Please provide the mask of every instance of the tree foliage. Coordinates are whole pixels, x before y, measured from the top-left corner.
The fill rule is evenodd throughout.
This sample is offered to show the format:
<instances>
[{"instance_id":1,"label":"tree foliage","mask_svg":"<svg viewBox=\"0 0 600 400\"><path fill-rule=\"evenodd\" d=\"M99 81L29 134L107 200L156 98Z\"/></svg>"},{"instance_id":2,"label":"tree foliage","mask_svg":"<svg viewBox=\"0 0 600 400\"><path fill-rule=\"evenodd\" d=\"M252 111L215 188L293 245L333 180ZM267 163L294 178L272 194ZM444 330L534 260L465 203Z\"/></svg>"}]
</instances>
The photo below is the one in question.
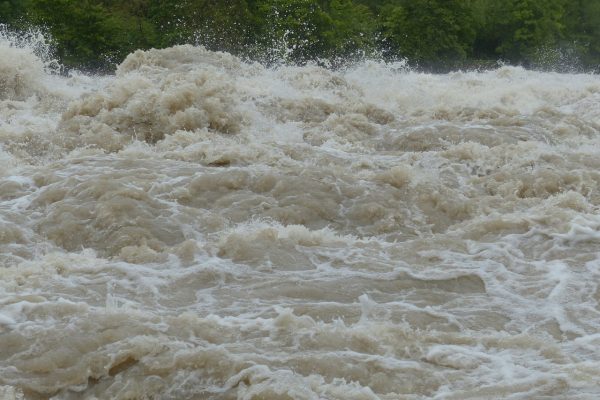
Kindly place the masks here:
<instances>
[{"instance_id":1,"label":"tree foliage","mask_svg":"<svg viewBox=\"0 0 600 400\"><path fill-rule=\"evenodd\" d=\"M21 30L37 24L50 32L58 55L67 66L82 68L110 70L130 52L138 48L164 47L184 43L202 44L213 50L229 51L240 56L270 62L280 61L298 63L322 60L345 60L378 54L391 59L406 58L414 65L430 70L445 70L495 62L501 60L533 67L552 68L557 66L596 70L600 63L600 0L266 0L76 0L0 0L0 22Z\"/></svg>"},{"instance_id":2,"label":"tree foliage","mask_svg":"<svg viewBox=\"0 0 600 400\"><path fill-rule=\"evenodd\" d=\"M462 0L451 1L443 0L407 0L399 2L392 2L382 7L382 32L393 53L397 53L409 59L428 66L440 65L445 63L454 64L465 60L470 54L475 37L474 23L472 17L472 13L466 1Z\"/></svg>"}]
</instances>

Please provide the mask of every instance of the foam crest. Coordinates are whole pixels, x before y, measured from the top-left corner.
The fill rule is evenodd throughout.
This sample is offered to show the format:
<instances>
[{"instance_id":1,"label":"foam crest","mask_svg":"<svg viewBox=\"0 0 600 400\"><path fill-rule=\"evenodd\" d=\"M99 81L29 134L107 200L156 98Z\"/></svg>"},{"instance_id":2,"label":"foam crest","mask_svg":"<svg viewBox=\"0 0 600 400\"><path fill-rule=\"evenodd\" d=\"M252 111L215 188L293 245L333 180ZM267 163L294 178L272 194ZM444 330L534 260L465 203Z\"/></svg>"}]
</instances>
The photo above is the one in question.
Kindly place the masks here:
<instances>
[{"instance_id":1,"label":"foam crest","mask_svg":"<svg viewBox=\"0 0 600 400\"><path fill-rule=\"evenodd\" d=\"M11 32L5 25L0 24L0 100L24 100L31 96L43 94L45 90L44 79L47 73L57 70L57 63L51 59L51 52L42 33L38 31L32 31L20 33Z\"/></svg>"},{"instance_id":2,"label":"foam crest","mask_svg":"<svg viewBox=\"0 0 600 400\"><path fill-rule=\"evenodd\" d=\"M223 133L235 133L239 131L243 118L236 108L236 91L230 78L219 65L212 53L202 49L187 46L180 49L153 50L148 53L138 52L126 59L119 69L116 79L105 89L70 105L69 109L63 114L60 130L68 135L66 139L70 146L92 145L111 151L118 150L134 139L154 143L179 130L191 131L207 129ZM173 50L180 50L175 54L184 54L181 65L173 54ZM184 57L190 53L194 56L190 60Z\"/></svg>"}]
</instances>

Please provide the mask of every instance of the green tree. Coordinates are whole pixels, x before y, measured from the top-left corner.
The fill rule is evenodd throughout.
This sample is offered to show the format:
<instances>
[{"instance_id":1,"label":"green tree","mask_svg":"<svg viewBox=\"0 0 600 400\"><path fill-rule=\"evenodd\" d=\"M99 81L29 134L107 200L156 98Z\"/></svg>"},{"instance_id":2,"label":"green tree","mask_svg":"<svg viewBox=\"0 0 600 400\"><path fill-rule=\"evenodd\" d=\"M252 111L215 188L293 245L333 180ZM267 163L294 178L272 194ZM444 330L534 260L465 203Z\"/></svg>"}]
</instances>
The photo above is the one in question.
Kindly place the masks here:
<instances>
[{"instance_id":1,"label":"green tree","mask_svg":"<svg viewBox=\"0 0 600 400\"><path fill-rule=\"evenodd\" d=\"M214 50L228 51L239 54L243 52L251 40L254 24L254 19L245 0L147 0L150 2L148 16L160 34L157 43L157 47L171 46L175 44L190 43L202 44Z\"/></svg>"},{"instance_id":2,"label":"green tree","mask_svg":"<svg viewBox=\"0 0 600 400\"><path fill-rule=\"evenodd\" d=\"M597 71L600 69L600 1L596 0L574 0L565 4L564 33L564 41L569 48L574 49L584 67Z\"/></svg>"},{"instance_id":3,"label":"green tree","mask_svg":"<svg viewBox=\"0 0 600 400\"><path fill-rule=\"evenodd\" d=\"M505 20L506 7L502 5L504 3L493 0L473 0L471 6L472 14L476 33L473 45L473 57L479 60L486 59L497 60L499 56L498 50L501 45L502 38L499 33L499 26Z\"/></svg>"},{"instance_id":4,"label":"green tree","mask_svg":"<svg viewBox=\"0 0 600 400\"><path fill-rule=\"evenodd\" d=\"M496 28L499 35L499 45L496 52L513 62L523 61L527 64L535 62L541 49L548 48L553 48L557 46L562 36L564 26L562 22L565 13L564 6L565 0L509 0L504 4L504 8L497 13L500 17Z\"/></svg>"},{"instance_id":5,"label":"green tree","mask_svg":"<svg viewBox=\"0 0 600 400\"><path fill-rule=\"evenodd\" d=\"M323 33L325 39L327 43L328 51L330 57L334 57L345 58L353 56L360 56L361 53L370 54L374 52L375 48L375 42L376 20L372 12L367 6L355 3L350 0L332 0L327 8L328 13L331 19L331 23L330 28Z\"/></svg>"},{"instance_id":6,"label":"green tree","mask_svg":"<svg viewBox=\"0 0 600 400\"><path fill-rule=\"evenodd\" d=\"M256 60L271 62L283 60L300 63L323 58L343 60L379 49L390 58L406 57L415 64L428 69L441 71L490 60L500 59L529 66L552 66L565 60L576 60L588 69L598 69L600 62L600 0L261 0L74 0L0 0L0 23L7 24L10 30L27 30L37 25L50 32L58 54L66 66L110 70L130 52L137 48L164 47L185 43L202 44L213 50L222 50Z\"/></svg>"},{"instance_id":7,"label":"green tree","mask_svg":"<svg viewBox=\"0 0 600 400\"><path fill-rule=\"evenodd\" d=\"M31 5L29 0L0 0L0 23L4 24L8 24L14 27L27 28L27 11L30 9Z\"/></svg>"},{"instance_id":8,"label":"green tree","mask_svg":"<svg viewBox=\"0 0 600 400\"><path fill-rule=\"evenodd\" d=\"M248 49L251 45L253 41L253 34L255 27L255 22L246 0L205 0L198 2L196 22L194 26L194 37L196 41L212 50L217 50L226 51L240 55L246 55Z\"/></svg>"},{"instance_id":9,"label":"green tree","mask_svg":"<svg viewBox=\"0 0 600 400\"><path fill-rule=\"evenodd\" d=\"M284 60L302 63L320 56L324 56L329 48L325 33L332 30L333 24L331 17L323 10L318 2L314 0L258 0L256 4L256 15L261 23L258 32L258 49L267 55L267 61L277 61Z\"/></svg>"},{"instance_id":10,"label":"green tree","mask_svg":"<svg viewBox=\"0 0 600 400\"><path fill-rule=\"evenodd\" d=\"M125 2L120 0L95 0L95 2L103 6L109 13L111 18L116 24L120 25L121 33L118 40L129 49L145 48L155 46L158 38L156 28L149 19L151 0L130 0Z\"/></svg>"},{"instance_id":11,"label":"green tree","mask_svg":"<svg viewBox=\"0 0 600 400\"><path fill-rule=\"evenodd\" d=\"M382 33L387 46L390 51L428 68L439 69L459 65L471 54L475 36L474 22L468 1L464 0L447 1L443 0L409 0L397 2L390 2L381 9Z\"/></svg>"},{"instance_id":12,"label":"green tree","mask_svg":"<svg viewBox=\"0 0 600 400\"><path fill-rule=\"evenodd\" d=\"M110 69L132 50L143 46L146 36L145 30L153 30L147 24L139 31L140 27L135 21L135 17L121 11L108 8L100 2L95 2L88 0L77 1L63 0L32 0L31 14L34 21L49 28L56 46L58 54L65 65L93 69Z\"/></svg>"}]
</instances>

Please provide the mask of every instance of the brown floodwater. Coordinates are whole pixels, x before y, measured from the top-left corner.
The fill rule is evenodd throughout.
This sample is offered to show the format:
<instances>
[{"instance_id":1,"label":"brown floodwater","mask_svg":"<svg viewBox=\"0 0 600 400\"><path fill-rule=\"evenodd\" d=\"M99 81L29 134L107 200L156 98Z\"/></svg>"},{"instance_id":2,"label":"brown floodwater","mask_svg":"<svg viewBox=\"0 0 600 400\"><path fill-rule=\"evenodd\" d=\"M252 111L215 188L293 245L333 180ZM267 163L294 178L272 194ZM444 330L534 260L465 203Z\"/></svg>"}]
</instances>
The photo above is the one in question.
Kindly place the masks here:
<instances>
[{"instance_id":1,"label":"brown floodwater","mask_svg":"<svg viewBox=\"0 0 600 400\"><path fill-rule=\"evenodd\" d=\"M8 399L357 399L597 399L600 392L600 79L597 75L544 73L508 66L485 72L459 72L437 75L414 72L402 65L367 61L336 71L314 66L266 67L188 45L130 54L113 76L59 75L28 45L3 36L0 40L0 397Z\"/></svg>"}]
</instances>

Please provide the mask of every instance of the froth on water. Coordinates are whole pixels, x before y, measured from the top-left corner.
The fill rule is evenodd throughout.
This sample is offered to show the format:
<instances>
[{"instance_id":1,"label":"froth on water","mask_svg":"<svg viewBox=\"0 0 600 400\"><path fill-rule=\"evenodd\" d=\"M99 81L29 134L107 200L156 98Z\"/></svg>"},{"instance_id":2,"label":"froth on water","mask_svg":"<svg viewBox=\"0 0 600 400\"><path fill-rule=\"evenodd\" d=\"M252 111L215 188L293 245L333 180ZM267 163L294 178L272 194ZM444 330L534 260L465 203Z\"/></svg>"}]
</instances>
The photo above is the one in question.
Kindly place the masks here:
<instances>
[{"instance_id":1,"label":"froth on water","mask_svg":"<svg viewBox=\"0 0 600 400\"><path fill-rule=\"evenodd\" d=\"M58 75L28 45L16 45L10 37L0 35L0 397L42 399L114 398L119 399L556 399L595 399L599 391L600 265L600 190L600 81L593 75L542 73L509 66L490 71L430 75L369 60L338 71L310 65L268 68L193 46L134 52L119 66L114 76Z\"/></svg>"}]
</instances>

